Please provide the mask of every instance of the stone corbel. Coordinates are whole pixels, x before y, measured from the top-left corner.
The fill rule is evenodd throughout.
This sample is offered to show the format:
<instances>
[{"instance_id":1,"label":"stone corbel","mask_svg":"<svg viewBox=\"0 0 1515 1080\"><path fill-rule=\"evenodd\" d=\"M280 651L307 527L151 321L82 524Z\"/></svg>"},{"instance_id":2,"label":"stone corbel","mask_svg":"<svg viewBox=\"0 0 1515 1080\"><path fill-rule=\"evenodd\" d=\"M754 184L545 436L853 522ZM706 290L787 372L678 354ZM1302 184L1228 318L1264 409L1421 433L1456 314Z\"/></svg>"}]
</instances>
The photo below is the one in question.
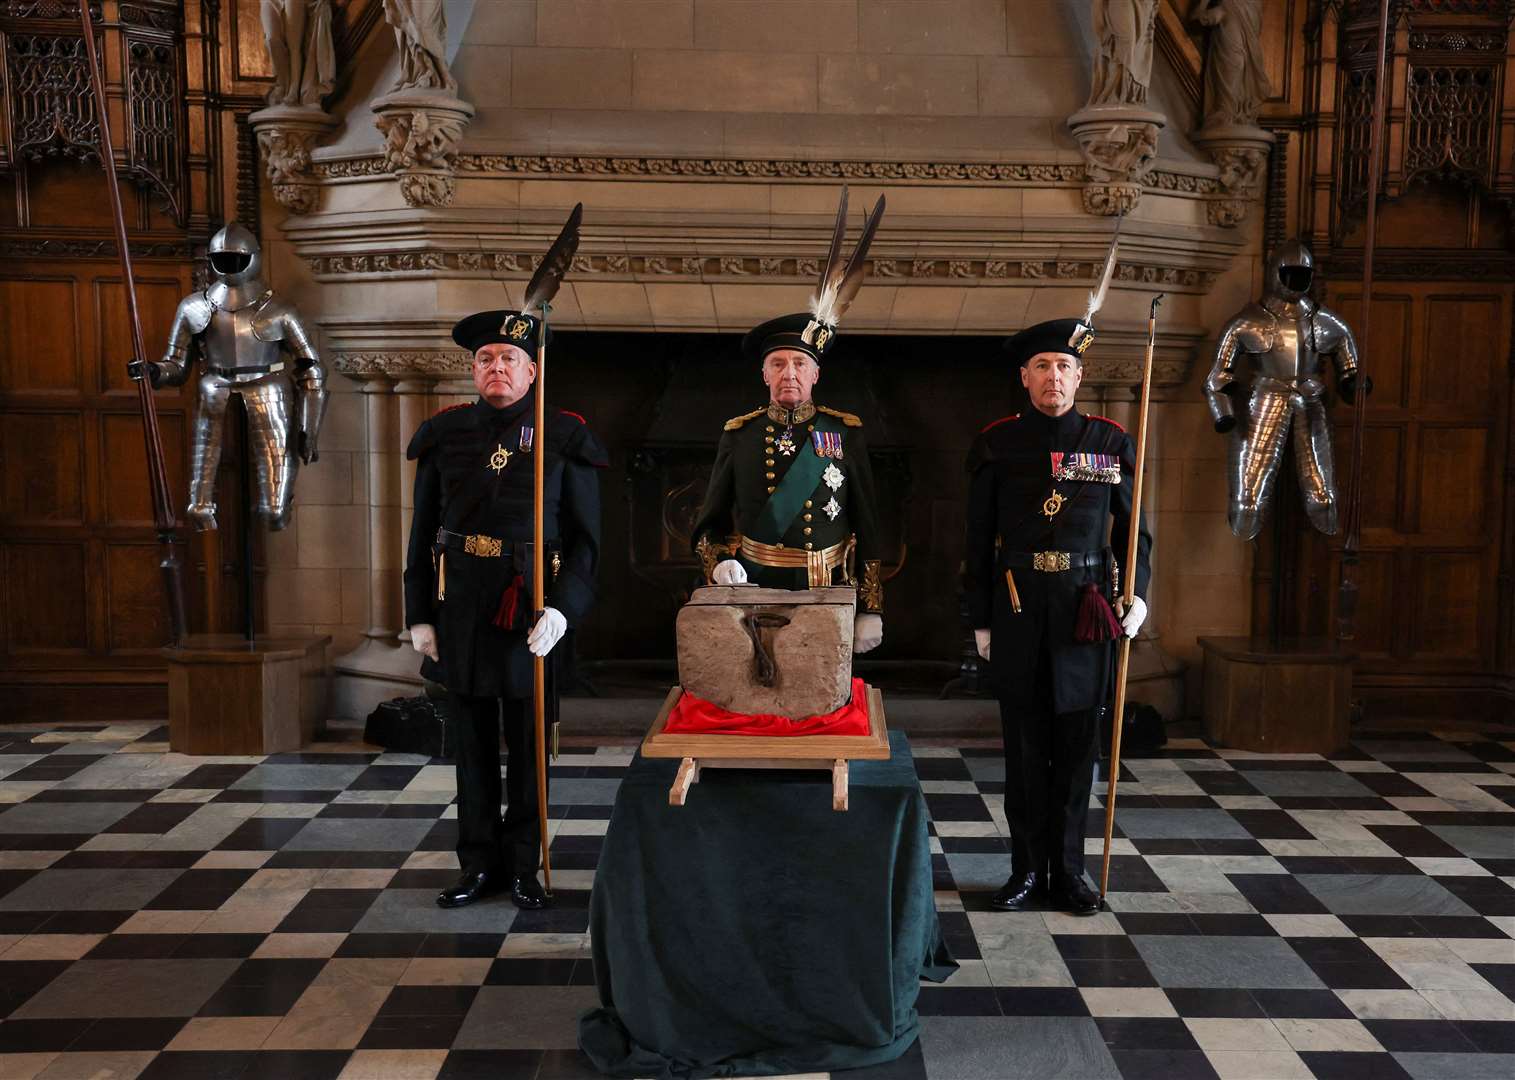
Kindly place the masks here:
<instances>
[{"instance_id":1,"label":"stone corbel","mask_svg":"<svg viewBox=\"0 0 1515 1080\"><path fill-rule=\"evenodd\" d=\"M1102 104L1088 106L1069 116L1068 122L1086 163L1088 179L1083 189L1083 206L1086 213L1102 216L1115 216L1131 212L1139 202L1156 157L1158 136L1167 122L1163 114L1135 104Z\"/></svg>"},{"instance_id":2,"label":"stone corbel","mask_svg":"<svg viewBox=\"0 0 1515 1080\"><path fill-rule=\"evenodd\" d=\"M320 186L311 169L311 149L337 126L338 120L316 105L275 105L251 113L247 120L255 132L276 202L294 214L308 214L318 209Z\"/></svg>"},{"instance_id":3,"label":"stone corbel","mask_svg":"<svg viewBox=\"0 0 1515 1080\"><path fill-rule=\"evenodd\" d=\"M371 106L376 116L376 125L385 138L384 162L386 170L396 175L406 203L413 207L439 207L451 205L454 197L455 162L461 137L475 110L472 105L443 90L425 89L406 89L375 99Z\"/></svg>"},{"instance_id":4,"label":"stone corbel","mask_svg":"<svg viewBox=\"0 0 1515 1080\"><path fill-rule=\"evenodd\" d=\"M1192 141L1206 152L1219 170L1222 195L1208 202L1207 213L1210 224L1234 229L1244 222L1252 206L1261 200L1266 182L1270 149L1276 138L1271 132L1249 125L1225 125L1208 127L1192 134Z\"/></svg>"}]
</instances>

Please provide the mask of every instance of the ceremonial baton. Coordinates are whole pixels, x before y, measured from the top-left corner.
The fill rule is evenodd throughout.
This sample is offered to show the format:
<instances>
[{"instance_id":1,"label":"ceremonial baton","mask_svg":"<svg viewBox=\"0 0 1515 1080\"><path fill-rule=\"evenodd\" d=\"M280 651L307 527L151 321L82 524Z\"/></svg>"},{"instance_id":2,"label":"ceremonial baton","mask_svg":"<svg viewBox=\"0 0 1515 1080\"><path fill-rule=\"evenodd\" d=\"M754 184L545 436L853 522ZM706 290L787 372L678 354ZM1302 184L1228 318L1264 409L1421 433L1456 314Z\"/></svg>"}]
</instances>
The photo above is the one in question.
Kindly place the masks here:
<instances>
[{"instance_id":1,"label":"ceremonial baton","mask_svg":"<svg viewBox=\"0 0 1515 1080\"><path fill-rule=\"evenodd\" d=\"M1143 369L1136 439L1136 456L1132 494L1132 507L1124 569L1124 579L1121 600L1123 614L1131 608L1136 592L1136 569L1142 510L1142 497L1152 373L1154 360L1157 312L1164 295L1159 293L1151 302L1146 350ZM1105 805L1104 847L1100 883L1100 905L1104 907L1108 887L1117 785L1120 766L1121 741L1132 638L1122 631L1118 645L1117 673L1110 760Z\"/></svg>"},{"instance_id":2,"label":"ceremonial baton","mask_svg":"<svg viewBox=\"0 0 1515 1080\"><path fill-rule=\"evenodd\" d=\"M541 261L527 288L523 310L539 310L541 324L538 337L533 446L534 511L532 556L533 606L533 628L542 617L545 609L544 512L545 508L546 396L547 329L550 305L578 247L582 204L576 204L560 234ZM552 892L547 811L546 700L547 695L545 657L533 655L535 760L544 890L549 896Z\"/></svg>"},{"instance_id":3,"label":"ceremonial baton","mask_svg":"<svg viewBox=\"0 0 1515 1080\"><path fill-rule=\"evenodd\" d=\"M160 547L160 569L169 616L171 643L177 646L185 636L186 622L181 566L175 549L177 522L172 503L151 381L145 370L137 382L145 445L148 478L155 530ZM107 97L95 46L94 28L88 0L79 3L84 42L99 125L101 161L105 171L121 267L134 359L145 363L147 358L124 215L116 174Z\"/></svg>"}]
</instances>

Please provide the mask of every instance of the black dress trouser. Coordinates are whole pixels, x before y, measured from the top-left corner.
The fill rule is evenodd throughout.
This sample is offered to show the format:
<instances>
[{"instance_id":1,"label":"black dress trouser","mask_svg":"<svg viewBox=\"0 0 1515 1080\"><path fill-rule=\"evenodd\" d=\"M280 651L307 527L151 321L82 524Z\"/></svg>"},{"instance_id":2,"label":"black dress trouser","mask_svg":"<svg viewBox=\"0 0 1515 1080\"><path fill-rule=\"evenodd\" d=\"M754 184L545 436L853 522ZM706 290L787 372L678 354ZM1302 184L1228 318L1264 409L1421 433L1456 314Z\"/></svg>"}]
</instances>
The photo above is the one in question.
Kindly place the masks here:
<instances>
[{"instance_id":1,"label":"black dress trouser","mask_svg":"<svg viewBox=\"0 0 1515 1080\"><path fill-rule=\"evenodd\" d=\"M456 771L458 795L458 858L464 873L486 872L508 878L536 873L540 860L541 826L538 810L533 724L526 699L473 697L449 692L447 705L456 733ZM502 818L500 738L502 724L507 753L504 788L506 808Z\"/></svg>"},{"instance_id":2,"label":"black dress trouser","mask_svg":"<svg viewBox=\"0 0 1515 1080\"><path fill-rule=\"evenodd\" d=\"M1004 808L1011 833L1012 873L1034 872L1054 882L1081 877L1084 870L1084 836L1097 750L1096 708L1056 714L1052 694L1053 676L1049 654L1044 646L1038 664L1035 697L1030 709L1000 701L1005 767Z\"/></svg>"}]
</instances>

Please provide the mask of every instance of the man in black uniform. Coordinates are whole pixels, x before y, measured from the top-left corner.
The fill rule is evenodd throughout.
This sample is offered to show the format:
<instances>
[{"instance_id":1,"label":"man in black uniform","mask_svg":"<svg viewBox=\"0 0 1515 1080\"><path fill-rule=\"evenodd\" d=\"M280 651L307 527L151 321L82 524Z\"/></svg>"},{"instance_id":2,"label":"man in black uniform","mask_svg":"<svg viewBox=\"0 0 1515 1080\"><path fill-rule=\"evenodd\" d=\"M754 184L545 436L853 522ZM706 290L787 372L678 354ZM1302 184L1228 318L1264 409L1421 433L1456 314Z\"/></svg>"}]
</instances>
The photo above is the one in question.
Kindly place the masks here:
<instances>
[{"instance_id":1,"label":"man in black uniform","mask_svg":"<svg viewBox=\"0 0 1515 1080\"><path fill-rule=\"evenodd\" d=\"M835 330L806 313L778 317L751 330L743 340L743 356L759 366L770 397L769 404L727 421L692 540L708 581L717 584L753 583L774 588L799 589L837 584L858 584L858 604L854 632L854 652L868 652L882 641L882 590L876 496L862 423L858 416L814 404L811 391L820 377L819 361L835 340Z\"/></svg>"},{"instance_id":2,"label":"man in black uniform","mask_svg":"<svg viewBox=\"0 0 1515 1080\"><path fill-rule=\"evenodd\" d=\"M1073 399L1082 378L1082 355L1094 338L1085 321L1064 318L1035 325L1005 341L1032 404L1026 412L994 422L982 431L971 448L965 586L979 653L989 662L1001 709L1005 764L1005 812L1011 830L1012 874L990 903L999 910L1020 910L1044 887L1057 908L1084 916L1096 913L1099 900L1083 878L1085 825L1112 653L1110 641L1122 632L1134 636L1145 617L1151 541L1144 528L1139 539L1135 603L1117 622L1108 600L1117 594L1128 544L1135 452L1131 439L1115 422L1076 411Z\"/></svg>"},{"instance_id":3,"label":"man in black uniform","mask_svg":"<svg viewBox=\"0 0 1515 1080\"><path fill-rule=\"evenodd\" d=\"M446 708L457 734L458 854L463 876L436 899L443 908L461 906L507 888L517 908L541 908L547 900L536 877L541 839L535 772L532 656L547 656L566 630L584 617L593 600L601 528L597 469L608 464L606 452L579 415L549 407L545 433L535 432L534 359L542 324L533 314L489 310L464 318L453 327L453 341L474 353L473 374L480 396L474 403L446 408L419 427L406 454L417 463L413 516L405 574L406 619L415 649L425 655L420 673L447 688ZM532 624L531 542L534 510L532 454L545 453L544 528L548 580L544 613ZM501 818L500 732L502 719L507 750L506 813Z\"/></svg>"}]
</instances>

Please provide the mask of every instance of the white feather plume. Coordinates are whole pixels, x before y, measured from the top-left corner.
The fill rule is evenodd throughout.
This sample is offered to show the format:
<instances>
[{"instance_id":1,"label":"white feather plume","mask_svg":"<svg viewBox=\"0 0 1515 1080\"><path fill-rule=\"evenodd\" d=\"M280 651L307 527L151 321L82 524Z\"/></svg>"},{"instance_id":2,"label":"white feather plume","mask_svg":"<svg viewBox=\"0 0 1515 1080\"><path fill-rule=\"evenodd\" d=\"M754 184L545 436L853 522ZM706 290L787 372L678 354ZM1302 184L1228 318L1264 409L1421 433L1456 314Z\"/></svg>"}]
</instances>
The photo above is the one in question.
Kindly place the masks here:
<instances>
[{"instance_id":1,"label":"white feather plume","mask_svg":"<svg viewBox=\"0 0 1515 1080\"><path fill-rule=\"evenodd\" d=\"M1089 294L1086 312L1079 321L1079 327L1068 344L1075 345L1078 338L1082 337L1086 329L1093 329L1093 318L1103 306L1117 263L1120 230L1124 215L1119 215L1116 219L1116 225L1097 288Z\"/></svg>"}]
</instances>

